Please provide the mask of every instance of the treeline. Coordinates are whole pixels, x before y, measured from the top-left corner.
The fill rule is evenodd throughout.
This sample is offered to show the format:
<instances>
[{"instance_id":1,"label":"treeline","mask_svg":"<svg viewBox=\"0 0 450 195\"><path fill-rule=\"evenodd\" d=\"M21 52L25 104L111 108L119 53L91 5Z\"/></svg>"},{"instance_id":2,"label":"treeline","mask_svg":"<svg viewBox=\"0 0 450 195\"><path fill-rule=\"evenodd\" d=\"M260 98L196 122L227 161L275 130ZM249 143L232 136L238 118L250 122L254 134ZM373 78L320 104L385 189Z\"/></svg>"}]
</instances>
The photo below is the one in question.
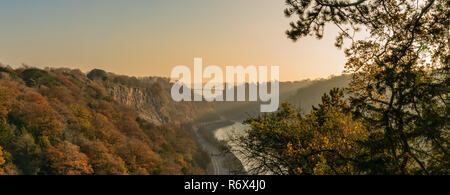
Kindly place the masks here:
<instances>
[{"instance_id":1,"label":"treeline","mask_svg":"<svg viewBox=\"0 0 450 195\"><path fill-rule=\"evenodd\" d=\"M157 94L167 93L166 89L170 84L167 79L149 78L140 79L129 77L113 75L100 70L94 70L87 75L78 70L64 69L41 69L25 67L16 69L0 65L0 174L146 174L204 174L209 162L209 156L200 150L191 133L189 126L182 125L185 121L174 118L158 124L145 120L140 113L133 108L120 103L107 93L110 86L137 88L152 91ZM197 111L196 109L185 105L181 109L172 104L173 110L179 109L184 114ZM160 102L171 102L165 94L152 99L156 105ZM153 108L155 113L164 112Z\"/></svg>"}]
</instances>

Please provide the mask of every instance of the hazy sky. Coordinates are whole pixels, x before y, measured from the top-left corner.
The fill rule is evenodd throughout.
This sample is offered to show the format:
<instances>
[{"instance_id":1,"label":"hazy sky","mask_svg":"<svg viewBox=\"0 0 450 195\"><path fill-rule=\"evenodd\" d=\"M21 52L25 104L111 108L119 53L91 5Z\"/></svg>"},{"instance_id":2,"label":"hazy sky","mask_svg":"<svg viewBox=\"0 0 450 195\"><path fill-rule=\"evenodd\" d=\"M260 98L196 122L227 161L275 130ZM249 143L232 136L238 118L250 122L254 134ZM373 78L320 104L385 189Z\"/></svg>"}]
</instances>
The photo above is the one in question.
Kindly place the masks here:
<instances>
[{"instance_id":1,"label":"hazy sky","mask_svg":"<svg viewBox=\"0 0 450 195\"><path fill-rule=\"evenodd\" d=\"M345 61L343 51L336 49L333 45L337 29L328 28L323 40L312 38L302 39L295 43L286 38L285 32L291 19L283 17L284 0L133 0L0 0L0 62L17 67L23 63L39 67L63 67L78 68L85 72L97 67L110 72L135 76L169 76L171 69L177 65L186 65L192 67L194 57L202 57L204 66L209 65L276 65L280 66L280 81L325 77L334 74L341 74Z\"/></svg>"}]
</instances>

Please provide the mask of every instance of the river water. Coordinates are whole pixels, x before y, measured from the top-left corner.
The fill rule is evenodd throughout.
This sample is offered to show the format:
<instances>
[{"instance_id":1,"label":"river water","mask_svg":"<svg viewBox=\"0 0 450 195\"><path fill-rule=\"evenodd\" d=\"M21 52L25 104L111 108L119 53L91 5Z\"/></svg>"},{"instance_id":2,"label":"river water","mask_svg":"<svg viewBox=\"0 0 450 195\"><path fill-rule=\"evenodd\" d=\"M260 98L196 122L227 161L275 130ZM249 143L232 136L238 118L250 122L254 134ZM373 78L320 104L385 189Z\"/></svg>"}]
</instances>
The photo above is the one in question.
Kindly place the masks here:
<instances>
[{"instance_id":1,"label":"river water","mask_svg":"<svg viewBox=\"0 0 450 195\"><path fill-rule=\"evenodd\" d=\"M248 171L252 163L251 160L247 159L242 153L236 151L240 151L240 147L233 143L229 141L231 137L240 136L245 135L246 133L250 128L250 126L248 125L237 122L233 124L228 126L222 127L217 129L214 133L215 138L221 141L226 141L229 146L230 146L233 153L236 157L241 163L244 167L245 171L249 172Z\"/></svg>"}]
</instances>

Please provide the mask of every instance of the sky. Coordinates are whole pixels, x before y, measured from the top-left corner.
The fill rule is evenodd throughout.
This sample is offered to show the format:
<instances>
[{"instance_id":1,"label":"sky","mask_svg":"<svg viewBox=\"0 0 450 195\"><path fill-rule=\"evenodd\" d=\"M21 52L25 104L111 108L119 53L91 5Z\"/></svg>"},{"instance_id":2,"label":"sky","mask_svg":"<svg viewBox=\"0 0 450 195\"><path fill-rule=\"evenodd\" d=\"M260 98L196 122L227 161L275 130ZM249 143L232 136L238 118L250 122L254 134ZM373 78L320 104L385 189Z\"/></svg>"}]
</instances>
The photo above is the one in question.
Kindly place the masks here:
<instances>
[{"instance_id":1,"label":"sky","mask_svg":"<svg viewBox=\"0 0 450 195\"><path fill-rule=\"evenodd\" d=\"M296 18L286 18L283 13L285 7L284 0L121 0L0 0L0 63L17 67L24 64L39 67L66 67L79 69L86 72L97 67L113 73L134 76L161 76L168 77L173 67L181 64L192 68L195 56L203 58L203 66L216 65L220 67L231 66L280 66L280 81L291 81L307 79L325 78L331 75L340 75L344 69L345 59L343 51L334 47L334 42L338 29L331 27L325 29L325 36L320 41L310 36L294 42L288 39L284 32L289 28L289 22Z\"/></svg>"}]
</instances>

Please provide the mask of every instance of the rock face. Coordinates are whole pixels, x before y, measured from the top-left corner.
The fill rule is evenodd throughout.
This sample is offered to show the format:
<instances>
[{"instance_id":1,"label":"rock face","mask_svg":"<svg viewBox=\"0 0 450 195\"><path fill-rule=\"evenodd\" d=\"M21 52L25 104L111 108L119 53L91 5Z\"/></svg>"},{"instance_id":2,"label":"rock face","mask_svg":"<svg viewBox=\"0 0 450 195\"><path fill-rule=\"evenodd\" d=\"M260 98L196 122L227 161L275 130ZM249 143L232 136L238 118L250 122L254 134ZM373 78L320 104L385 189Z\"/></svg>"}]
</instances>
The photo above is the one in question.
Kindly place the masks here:
<instances>
[{"instance_id":1,"label":"rock face","mask_svg":"<svg viewBox=\"0 0 450 195\"><path fill-rule=\"evenodd\" d=\"M122 85L112 86L107 88L107 93L115 100L121 104L125 105L139 112L140 113L140 117L148 121L158 125L168 122L168 118L162 114L160 109L161 105L155 105L157 102L154 95L152 94L150 90L143 89L139 88L129 87Z\"/></svg>"},{"instance_id":2,"label":"rock face","mask_svg":"<svg viewBox=\"0 0 450 195\"><path fill-rule=\"evenodd\" d=\"M107 94L119 103L136 111L140 114L140 117L156 125L159 125L167 123L182 123L189 122L202 115L215 112L213 105L206 102L176 102L171 99L170 91L172 84L167 79L157 78L147 78L136 81L138 82L130 85L129 81L123 83L106 81L101 81L105 87Z\"/></svg>"}]
</instances>

